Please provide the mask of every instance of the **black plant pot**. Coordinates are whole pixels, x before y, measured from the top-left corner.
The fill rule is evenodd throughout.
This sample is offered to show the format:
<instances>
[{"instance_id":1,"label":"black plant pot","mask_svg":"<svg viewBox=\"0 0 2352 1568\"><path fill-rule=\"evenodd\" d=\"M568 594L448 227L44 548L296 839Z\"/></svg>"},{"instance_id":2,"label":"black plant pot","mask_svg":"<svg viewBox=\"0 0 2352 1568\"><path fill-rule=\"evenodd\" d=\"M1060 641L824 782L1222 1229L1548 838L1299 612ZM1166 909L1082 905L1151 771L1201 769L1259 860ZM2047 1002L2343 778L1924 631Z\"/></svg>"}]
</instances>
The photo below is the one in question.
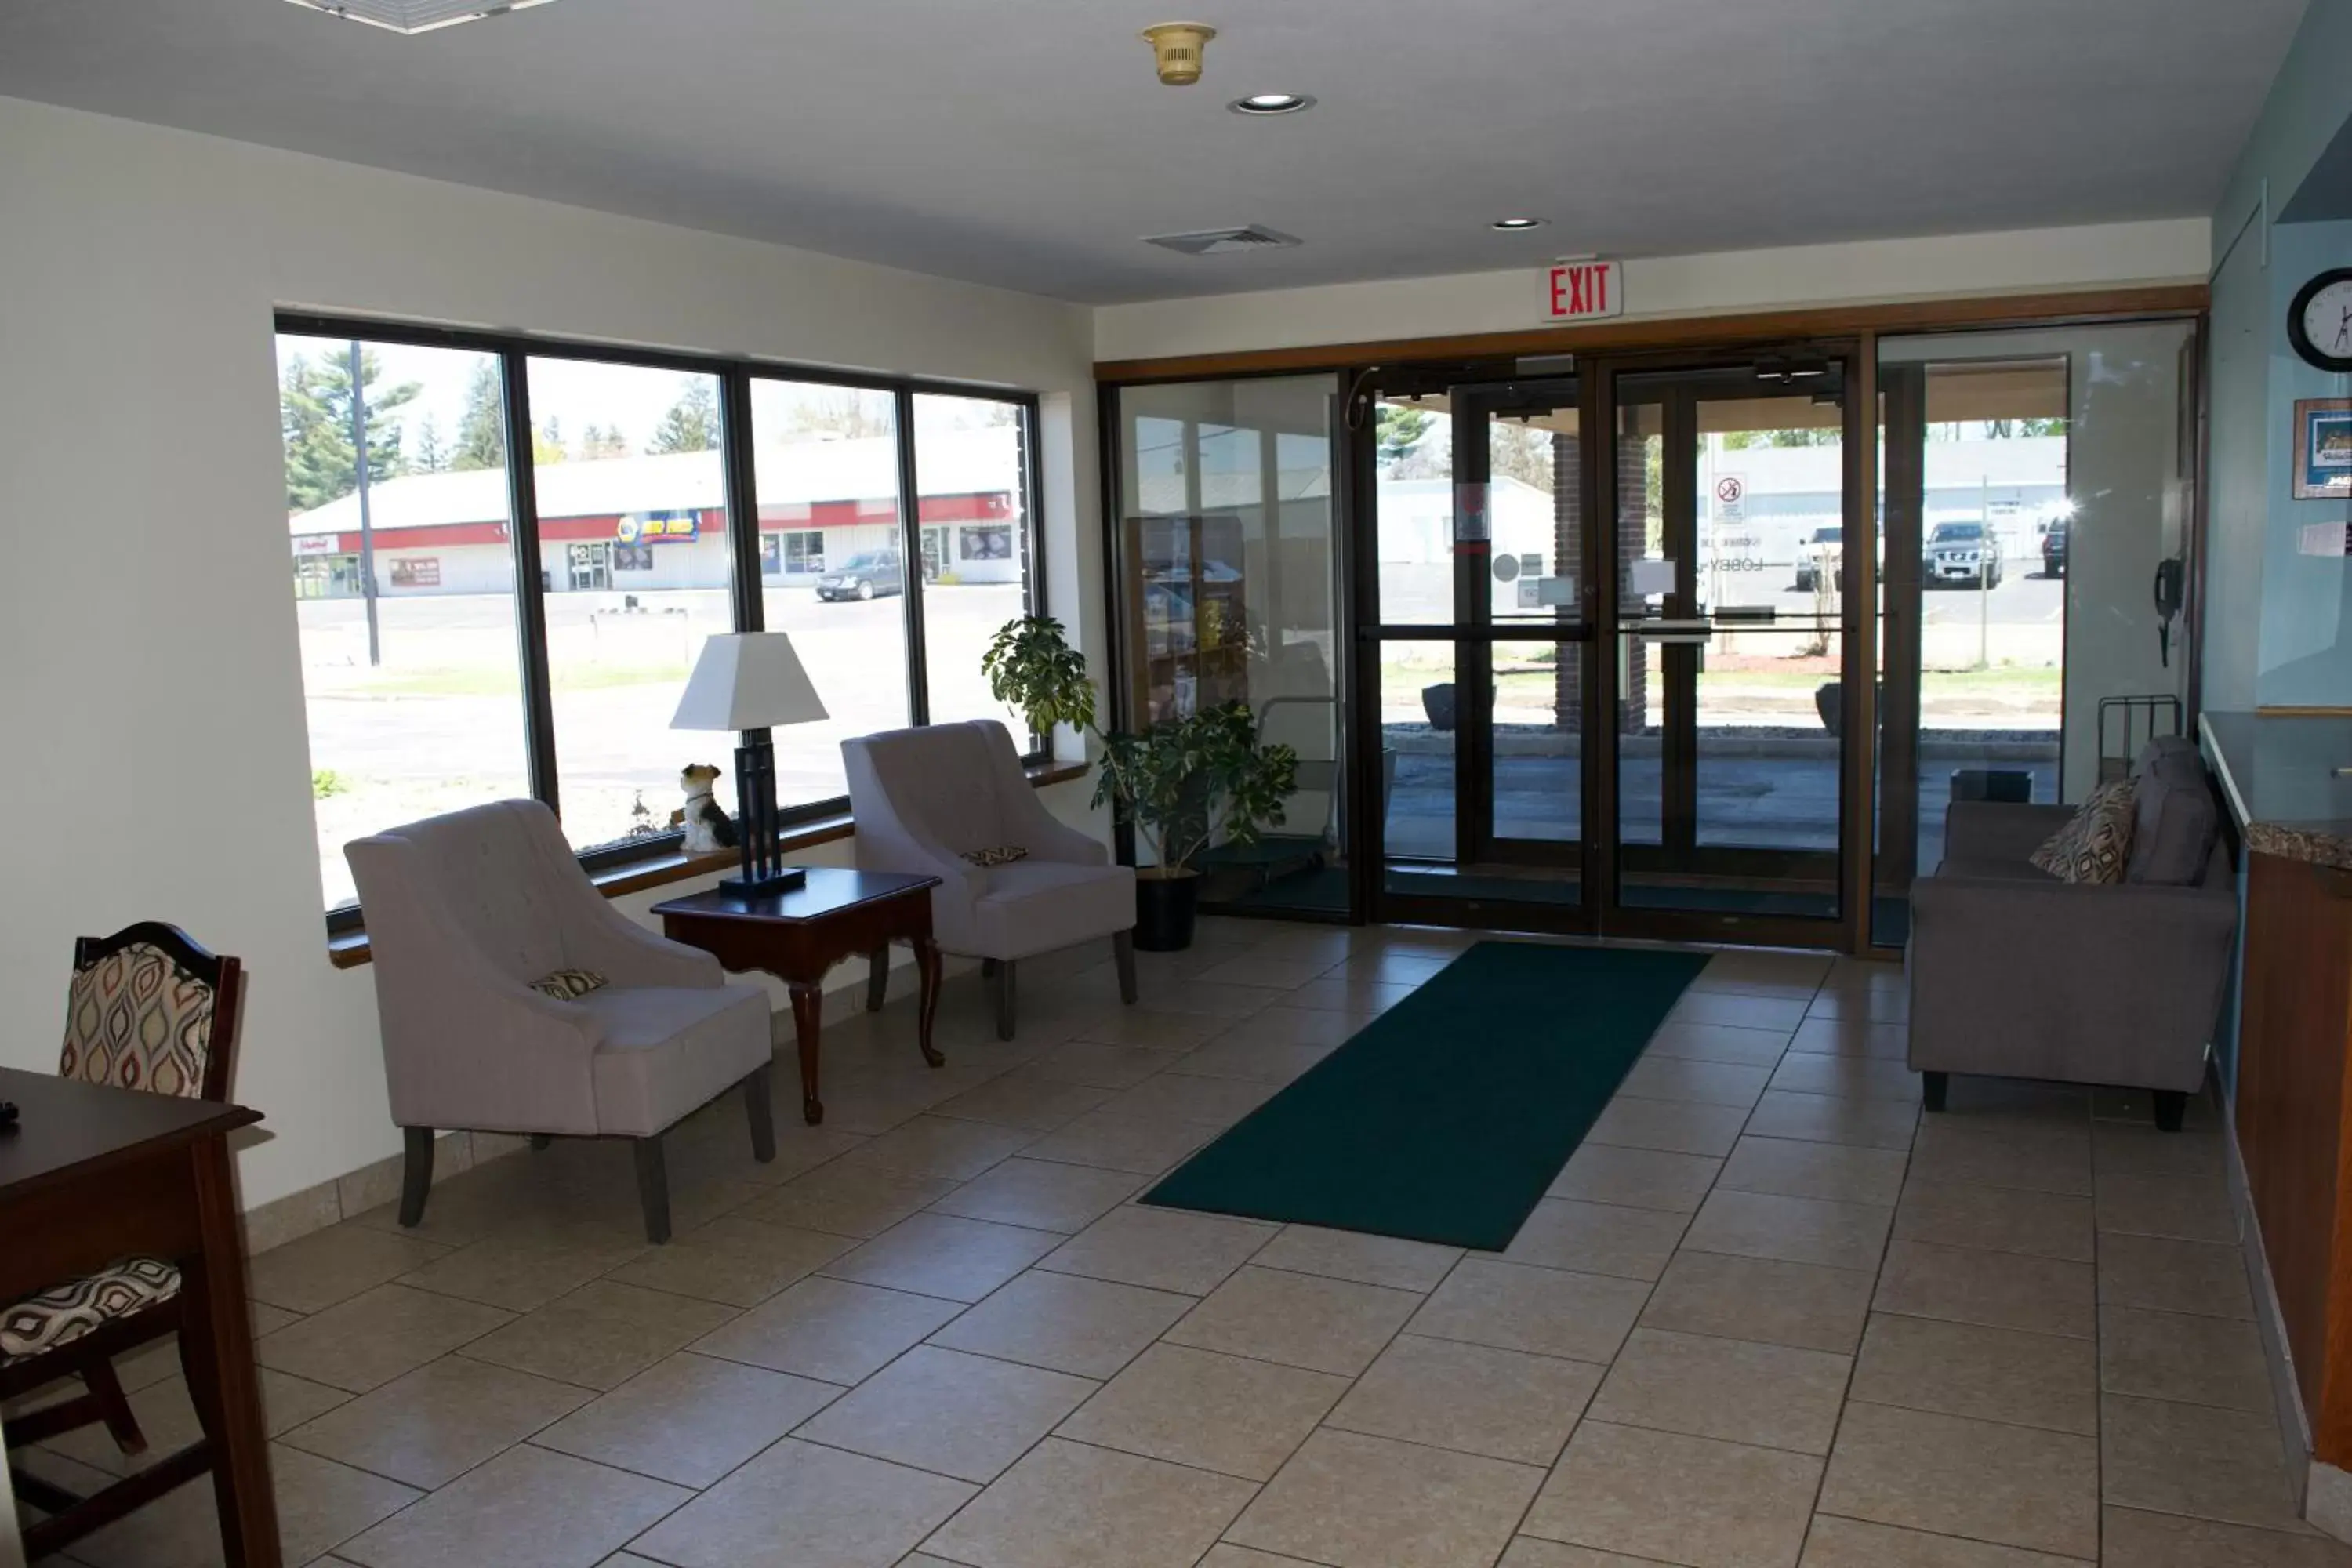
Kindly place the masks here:
<instances>
[{"instance_id":1,"label":"black plant pot","mask_svg":"<svg viewBox=\"0 0 2352 1568\"><path fill-rule=\"evenodd\" d=\"M1432 730L1438 731L1452 731L1455 727L1457 717L1455 684L1451 681L1426 686L1422 692L1424 712Z\"/></svg>"},{"instance_id":2,"label":"black plant pot","mask_svg":"<svg viewBox=\"0 0 2352 1568\"><path fill-rule=\"evenodd\" d=\"M1133 934L1133 946L1144 952L1173 952L1188 949L1193 941L1199 882L1199 875L1188 872L1171 877L1139 875L1137 881L1137 921Z\"/></svg>"}]
</instances>

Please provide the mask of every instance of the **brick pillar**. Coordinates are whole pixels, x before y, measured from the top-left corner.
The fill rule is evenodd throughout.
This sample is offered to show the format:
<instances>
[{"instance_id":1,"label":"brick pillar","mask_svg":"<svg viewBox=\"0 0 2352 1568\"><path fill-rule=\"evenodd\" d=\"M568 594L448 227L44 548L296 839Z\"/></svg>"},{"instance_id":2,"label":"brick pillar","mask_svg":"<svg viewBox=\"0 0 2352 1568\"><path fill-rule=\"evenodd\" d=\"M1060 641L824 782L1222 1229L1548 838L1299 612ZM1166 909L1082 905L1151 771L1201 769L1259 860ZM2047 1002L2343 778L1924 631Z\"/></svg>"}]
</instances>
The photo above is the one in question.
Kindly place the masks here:
<instances>
[{"instance_id":1,"label":"brick pillar","mask_svg":"<svg viewBox=\"0 0 2352 1568\"><path fill-rule=\"evenodd\" d=\"M1622 561L1643 558L1646 550L1647 479L1645 458L1646 442L1637 435L1617 440L1618 539L1619 560L1609 563L1607 569L1620 573L1621 594L1625 590ZM1638 734L1645 727L1649 647L1644 639L1630 639L1621 646L1622 657L1627 661L1626 680L1627 700L1621 710L1621 731ZM1614 629L1603 628L1605 636Z\"/></svg>"}]
</instances>

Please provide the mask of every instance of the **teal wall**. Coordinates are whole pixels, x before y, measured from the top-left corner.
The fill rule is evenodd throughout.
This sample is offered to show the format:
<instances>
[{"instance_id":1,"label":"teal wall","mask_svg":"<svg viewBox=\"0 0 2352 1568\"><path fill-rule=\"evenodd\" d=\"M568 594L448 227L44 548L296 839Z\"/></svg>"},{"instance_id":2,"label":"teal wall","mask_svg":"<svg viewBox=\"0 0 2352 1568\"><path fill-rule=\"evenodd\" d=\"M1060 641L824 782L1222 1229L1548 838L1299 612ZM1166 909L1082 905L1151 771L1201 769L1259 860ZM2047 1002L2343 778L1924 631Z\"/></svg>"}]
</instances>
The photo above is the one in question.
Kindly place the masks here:
<instances>
[{"instance_id":1,"label":"teal wall","mask_svg":"<svg viewBox=\"0 0 2352 1568\"><path fill-rule=\"evenodd\" d=\"M2314 272L2352 263L2352 212L2335 200L2313 200L2331 180L2314 177L2352 121L2352 94L2339 66L2352 52L2352 4L2318 0L2307 14L2216 212L2210 374L2210 437L2203 704L2220 710L2266 705L2352 705L2352 574L2344 559L2301 555L2298 532L2306 524L2352 518L2345 501L2297 502L2291 499L2291 416L2296 398L2352 395L2352 379L2321 373L2305 364L2288 347L2284 323L2292 297ZM2278 219L2309 182L2313 189L2295 210L2314 221L2284 224Z\"/></svg>"}]
</instances>

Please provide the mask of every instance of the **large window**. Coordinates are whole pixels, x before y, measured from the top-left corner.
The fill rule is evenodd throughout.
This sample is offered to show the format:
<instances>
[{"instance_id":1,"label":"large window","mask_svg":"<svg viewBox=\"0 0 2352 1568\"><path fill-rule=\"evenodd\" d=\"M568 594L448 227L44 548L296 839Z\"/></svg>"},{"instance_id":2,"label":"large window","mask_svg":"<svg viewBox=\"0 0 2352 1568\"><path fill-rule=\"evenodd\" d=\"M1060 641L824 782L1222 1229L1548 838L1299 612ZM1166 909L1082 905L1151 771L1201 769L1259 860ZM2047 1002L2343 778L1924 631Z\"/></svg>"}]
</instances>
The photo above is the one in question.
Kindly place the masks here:
<instances>
[{"instance_id":1,"label":"large window","mask_svg":"<svg viewBox=\"0 0 2352 1568\"><path fill-rule=\"evenodd\" d=\"M989 700L978 659L997 626L1043 599L1034 581L1034 402L895 383L786 378L758 365L288 315L278 338L292 582L300 632L322 880L331 927L357 921L342 846L369 832L490 800L536 795L557 809L571 841L593 867L674 851L678 770L706 761L732 774L732 741L668 729L678 694L708 636L733 630L788 632L832 719L777 731L780 804L788 821L843 809L842 739L931 720L1005 715ZM527 444L531 461L510 468L508 453Z\"/></svg>"}]
</instances>

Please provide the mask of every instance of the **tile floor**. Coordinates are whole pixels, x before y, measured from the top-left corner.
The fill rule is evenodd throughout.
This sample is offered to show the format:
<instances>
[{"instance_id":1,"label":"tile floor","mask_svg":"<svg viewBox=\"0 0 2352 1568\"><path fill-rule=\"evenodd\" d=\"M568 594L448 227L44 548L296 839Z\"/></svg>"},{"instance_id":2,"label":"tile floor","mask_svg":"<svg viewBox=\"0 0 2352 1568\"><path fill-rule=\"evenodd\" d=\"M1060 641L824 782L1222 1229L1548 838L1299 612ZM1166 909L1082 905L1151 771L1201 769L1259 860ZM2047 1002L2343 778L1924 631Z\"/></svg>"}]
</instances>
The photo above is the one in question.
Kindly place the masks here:
<instances>
[{"instance_id":1,"label":"tile floor","mask_svg":"<svg viewBox=\"0 0 2352 1568\"><path fill-rule=\"evenodd\" d=\"M1807 955L1727 952L1712 961L1508 1251L1498 1255L1134 1206L1133 1195L1439 969L1466 934L1208 921L1193 952L1143 960L1143 1004L1120 1007L1105 949L1026 965L1020 1039L995 1043L976 979L950 984L937 1072L917 1060L906 1003L828 1029L825 1127L786 1117L777 1162L751 1162L740 1103L715 1106L673 1135L677 1237L660 1250L641 1244L625 1149L574 1144L499 1161L444 1184L415 1233L380 1211L255 1259L265 1388L289 1563L376 1568L2047 1568L2084 1561L2137 1568L2352 1568L2352 1556L2294 1518L2209 1107L2175 1137L2152 1131L2141 1096L1958 1079L1949 1114L1920 1120L1898 970ZM194 1486L76 1547L86 1568L181 1568L215 1563L209 1490ZM125 1369L159 1450L193 1424L171 1357L148 1353ZM27 1459L62 1479L124 1463L87 1432Z\"/></svg>"}]
</instances>

